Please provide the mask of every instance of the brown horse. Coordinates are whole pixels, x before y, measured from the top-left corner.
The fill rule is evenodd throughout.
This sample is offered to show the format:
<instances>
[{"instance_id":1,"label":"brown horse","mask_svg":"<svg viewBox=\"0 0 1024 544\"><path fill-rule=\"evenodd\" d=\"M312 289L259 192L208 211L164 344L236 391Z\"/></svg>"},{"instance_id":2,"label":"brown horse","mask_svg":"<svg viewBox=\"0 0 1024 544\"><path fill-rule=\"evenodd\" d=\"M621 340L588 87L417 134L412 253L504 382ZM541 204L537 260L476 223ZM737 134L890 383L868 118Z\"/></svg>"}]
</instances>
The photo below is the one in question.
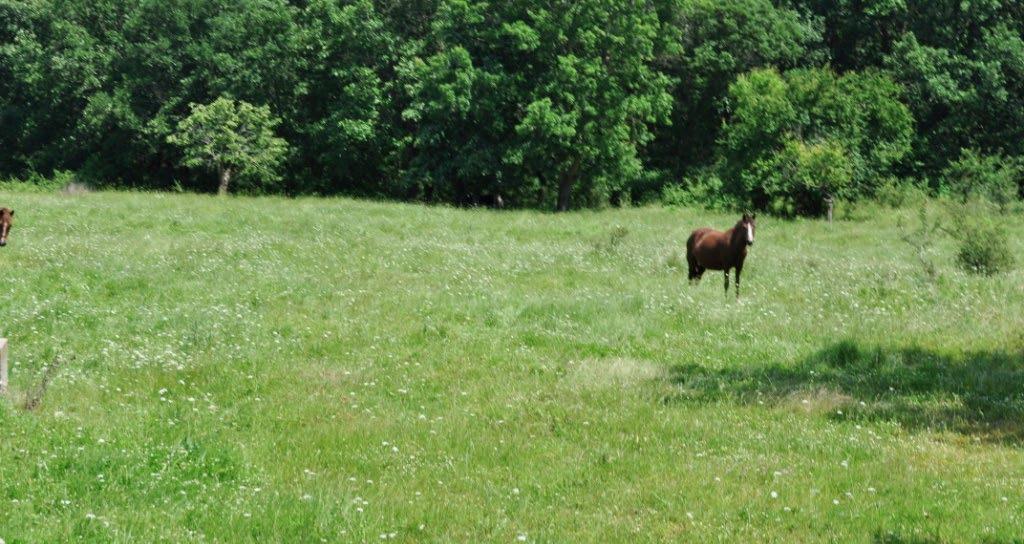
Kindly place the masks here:
<instances>
[{"instance_id":1,"label":"brown horse","mask_svg":"<svg viewBox=\"0 0 1024 544\"><path fill-rule=\"evenodd\" d=\"M0 247L6 246L11 228L12 228L14 214L14 210L6 208L0 208Z\"/></svg>"},{"instance_id":2,"label":"brown horse","mask_svg":"<svg viewBox=\"0 0 1024 544\"><path fill-rule=\"evenodd\" d=\"M722 232L707 228L694 230L687 241L687 258L689 270L689 278L691 282L698 282L706 270L724 270L726 295L729 288L729 269L735 269L736 297L739 298L740 277L749 248L754 242L755 222L756 216L745 214L732 229Z\"/></svg>"}]
</instances>

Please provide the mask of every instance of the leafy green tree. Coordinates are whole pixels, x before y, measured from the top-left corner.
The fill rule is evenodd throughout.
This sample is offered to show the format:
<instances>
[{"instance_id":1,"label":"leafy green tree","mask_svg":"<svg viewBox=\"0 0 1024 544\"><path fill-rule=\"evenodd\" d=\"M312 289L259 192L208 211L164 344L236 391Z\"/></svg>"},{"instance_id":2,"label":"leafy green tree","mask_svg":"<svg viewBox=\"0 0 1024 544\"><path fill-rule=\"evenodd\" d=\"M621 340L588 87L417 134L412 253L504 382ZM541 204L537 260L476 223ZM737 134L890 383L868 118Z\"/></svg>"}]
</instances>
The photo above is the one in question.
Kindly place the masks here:
<instances>
[{"instance_id":1,"label":"leafy green tree","mask_svg":"<svg viewBox=\"0 0 1024 544\"><path fill-rule=\"evenodd\" d=\"M667 122L671 110L670 79L652 67L660 21L649 3L639 0L588 0L532 13L540 39L539 51L547 64L531 94L532 98L516 129L519 139L515 157L528 177L537 179L542 187L557 187L556 209L565 210L572 206L603 204L615 193L625 191L641 177L643 168L639 151L653 139L653 127ZM555 144L540 150L534 144L540 140Z\"/></svg>"},{"instance_id":2,"label":"leafy green tree","mask_svg":"<svg viewBox=\"0 0 1024 544\"><path fill-rule=\"evenodd\" d=\"M78 143L76 155L62 160L61 168L76 168L81 176L102 183L167 187L174 178L181 177L174 159L178 151L166 141L190 102L206 102L210 99L197 83L193 53L197 43L203 42L204 22L213 17L219 6L214 3L197 0L146 0L131 3L104 1L93 3L94 11L74 0L58 0L76 15L72 18L89 37L89 47L109 53L105 58L108 62L98 70L96 84L83 93L81 107L74 106L68 111L77 118L68 136Z\"/></svg>"},{"instance_id":3,"label":"leafy green tree","mask_svg":"<svg viewBox=\"0 0 1024 544\"><path fill-rule=\"evenodd\" d=\"M398 126L392 100L394 82L389 80L397 54L397 39L371 1L340 2L336 0L314 0L303 10L299 19L302 25L302 48L307 59L302 80L306 88L298 103L293 129L296 134L294 144L301 149L310 180L304 189L322 192L344 191L366 195L402 196L392 192L395 175L383 173L384 161L393 149Z\"/></svg>"},{"instance_id":4,"label":"leafy green tree","mask_svg":"<svg viewBox=\"0 0 1024 544\"><path fill-rule=\"evenodd\" d=\"M824 20L825 38L834 67L842 72L883 66L906 91L904 102L911 107L917 126L911 160L907 161L903 173L939 181L945 165L959 157L961 149L970 148L989 154L1020 156L1024 153L1024 71L1024 6L1018 0L788 0L787 5L815 14Z\"/></svg>"},{"instance_id":5,"label":"leafy green tree","mask_svg":"<svg viewBox=\"0 0 1024 544\"><path fill-rule=\"evenodd\" d=\"M9 103L15 111L3 132L12 139L7 147L20 161L15 170L46 172L64 169L76 169L85 177L111 184L166 186L178 175L175 149L166 141L191 102L204 103L214 99L210 89L258 89L256 93L297 86L293 83L271 84L264 79L243 74L242 64L255 72L268 65L278 67L268 56L251 54L222 44L228 35L244 35L258 42L255 22L280 3L233 0L142 0L138 2L62 0L37 0L17 3L16 16L9 19L15 27L0 45L0 65L9 66L16 89ZM236 54L238 60L215 71L208 68ZM281 40L282 29L277 27L263 33ZM269 98L242 96L258 103L272 102ZM297 51L287 50L280 56L298 58ZM240 12L258 11L264 15L243 17ZM233 88L224 83L228 79L237 81Z\"/></svg>"},{"instance_id":6,"label":"leafy green tree","mask_svg":"<svg viewBox=\"0 0 1024 544\"><path fill-rule=\"evenodd\" d=\"M258 2L225 2L215 16L206 21L202 38L192 45L192 55L198 64L195 76L206 84L214 95L231 95L250 102L267 104L278 112L290 112L299 97L307 91L307 85L302 79L303 59L301 35L298 25L299 10L283 0L263 0Z\"/></svg>"},{"instance_id":7,"label":"leafy green tree","mask_svg":"<svg viewBox=\"0 0 1024 544\"><path fill-rule=\"evenodd\" d=\"M899 89L885 76L876 72L850 73L839 76L828 70L816 69L793 70L785 74L770 70L757 70L740 77L729 90L733 109L720 138L718 168L728 187L739 200L760 208L770 208L783 213L820 213L823 197L857 198L873 195L882 181L890 176L894 167L910 150L913 126L909 111L898 101Z\"/></svg>"},{"instance_id":8,"label":"leafy green tree","mask_svg":"<svg viewBox=\"0 0 1024 544\"><path fill-rule=\"evenodd\" d=\"M651 126L666 121L671 106L667 78L652 67L659 26L658 13L646 2L638 0L587 0L554 4L525 2L491 3L469 0L449 0L442 2L421 53L406 58L398 68L404 95L403 119L411 130L400 146L405 180L426 197L472 203L487 194L503 194L519 205L552 206L560 210L603 202L643 174L639 150L652 139Z\"/></svg>"},{"instance_id":9,"label":"leafy green tree","mask_svg":"<svg viewBox=\"0 0 1024 544\"><path fill-rule=\"evenodd\" d=\"M273 129L281 122L273 116L268 106L254 106L245 102L222 97L207 105L192 104L190 115L181 121L176 132L168 137L169 142L180 147L183 152L182 164L192 168L205 168L215 170L218 175L218 194L226 196L233 174L267 181L276 180L279 176L277 170L286 155L288 148L286 141L274 135Z\"/></svg>"},{"instance_id":10,"label":"leafy green tree","mask_svg":"<svg viewBox=\"0 0 1024 544\"><path fill-rule=\"evenodd\" d=\"M492 114L496 125L500 119L495 107L485 108L481 99L475 98L474 85L479 72L473 65L469 51L458 45L435 53L425 58L415 57L404 61L397 67L404 94L405 106L400 116L410 131L398 141L401 190L409 196L420 198L468 203L473 201L473 193L485 186L498 184L501 146L487 131L487 126L482 123L474 129L476 114Z\"/></svg>"},{"instance_id":11,"label":"leafy green tree","mask_svg":"<svg viewBox=\"0 0 1024 544\"><path fill-rule=\"evenodd\" d=\"M841 70L859 70L879 65L884 57L891 49L893 43L901 37L906 30L911 11L919 11L924 3L948 3L946 0L839 0L783 0L782 4L792 9L811 13L820 18L822 25L822 40L829 51L832 65Z\"/></svg>"},{"instance_id":12,"label":"leafy green tree","mask_svg":"<svg viewBox=\"0 0 1024 544\"><path fill-rule=\"evenodd\" d=\"M819 66L827 60L823 50L821 20L768 0L663 0L661 4L662 31L655 66L672 79L673 110L671 116L671 124L655 127L656 137L647 154L652 167L661 170L673 180L706 166L714 160L715 148L724 117L729 108L728 89L738 76L757 68L772 67L782 71L803 66Z\"/></svg>"},{"instance_id":13,"label":"leafy green tree","mask_svg":"<svg viewBox=\"0 0 1024 544\"><path fill-rule=\"evenodd\" d=\"M2 85L6 94L0 107L4 111L3 138L6 142L3 154L18 158L15 167L24 172L49 172L64 166L78 167L93 141L78 139L76 128L91 95L101 89L108 77L111 52L80 21L88 7L75 2L57 1L45 4L4 2L5 38L0 47L0 71L7 72L8 82ZM118 12L116 6L100 1L95 4L93 17L98 27Z\"/></svg>"}]
</instances>

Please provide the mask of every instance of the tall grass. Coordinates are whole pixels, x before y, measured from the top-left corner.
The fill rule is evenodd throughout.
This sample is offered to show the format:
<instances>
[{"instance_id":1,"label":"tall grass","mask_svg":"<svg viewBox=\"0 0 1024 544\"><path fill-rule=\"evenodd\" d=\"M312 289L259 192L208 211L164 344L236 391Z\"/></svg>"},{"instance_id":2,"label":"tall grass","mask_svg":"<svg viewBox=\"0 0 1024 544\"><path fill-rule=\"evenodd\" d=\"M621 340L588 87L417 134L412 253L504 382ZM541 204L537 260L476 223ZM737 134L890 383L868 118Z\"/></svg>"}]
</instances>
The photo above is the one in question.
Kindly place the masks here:
<instances>
[{"instance_id":1,"label":"tall grass","mask_svg":"<svg viewBox=\"0 0 1024 544\"><path fill-rule=\"evenodd\" d=\"M653 208L552 215L314 199L256 199L96 192L80 196L0 192L0 204L19 210L10 245L1 251L0 335L11 339L12 398L0 404L0 537L9 542L270 541L325 542L427 541L566 542L763 541L1010 542L1024 534L1024 271L985 278L960 272L950 240L936 243L938 281L929 283L899 237L896 211L880 212L858 222L758 221L758 241L747 259L742 300L727 298L715 276L692 288L677 261L692 227L733 225L733 215ZM53 360L63 361L32 411L21 406ZM1020 233L1024 217L1009 220Z\"/></svg>"}]
</instances>

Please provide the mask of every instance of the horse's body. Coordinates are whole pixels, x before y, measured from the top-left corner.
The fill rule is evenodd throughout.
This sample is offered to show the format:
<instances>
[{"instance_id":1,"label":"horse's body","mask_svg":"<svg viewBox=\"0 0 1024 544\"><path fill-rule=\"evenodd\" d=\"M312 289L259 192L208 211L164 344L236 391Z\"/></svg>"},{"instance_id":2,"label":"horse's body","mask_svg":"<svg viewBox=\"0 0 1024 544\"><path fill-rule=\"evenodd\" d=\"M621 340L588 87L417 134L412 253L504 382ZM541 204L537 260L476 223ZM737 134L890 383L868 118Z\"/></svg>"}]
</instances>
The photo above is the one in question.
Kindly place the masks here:
<instances>
[{"instance_id":1,"label":"horse's body","mask_svg":"<svg viewBox=\"0 0 1024 544\"><path fill-rule=\"evenodd\" d=\"M740 277L749 248L754 242L755 216L745 214L733 228L723 232L708 228L694 230L687 241L687 258L690 282L698 282L706 270L719 270L724 271L726 294L729 287L729 269L735 269L736 296L739 297Z\"/></svg>"},{"instance_id":2,"label":"horse's body","mask_svg":"<svg viewBox=\"0 0 1024 544\"><path fill-rule=\"evenodd\" d=\"M7 244L9 233L12 227L13 223L14 210L6 208L0 208L0 248Z\"/></svg>"}]
</instances>

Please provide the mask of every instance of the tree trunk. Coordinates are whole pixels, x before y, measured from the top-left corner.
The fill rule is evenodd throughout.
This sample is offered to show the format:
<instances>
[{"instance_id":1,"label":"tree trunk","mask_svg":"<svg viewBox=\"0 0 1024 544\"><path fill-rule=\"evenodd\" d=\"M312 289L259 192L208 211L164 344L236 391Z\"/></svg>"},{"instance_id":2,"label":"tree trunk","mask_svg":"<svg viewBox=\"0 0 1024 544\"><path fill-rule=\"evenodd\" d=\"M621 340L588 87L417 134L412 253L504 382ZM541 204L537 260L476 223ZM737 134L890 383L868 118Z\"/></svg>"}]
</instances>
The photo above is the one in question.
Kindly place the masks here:
<instances>
[{"instance_id":1,"label":"tree trunk","mask_svg":"<svg viewBox=\"0 0 1024 544\"><path fill-rule=\"evenodd\" d=\"M226 168L221 168L220 171L219 177L218 196L226 196L228 193L228 189L232 172L230 167Z\"/></svg>"},{"instance_id":2,"label":"tree trunk","mask_svg":"<svg viewBox=\"0 0 1024 544\"><path fill-rule=\"evenodd\" d=\"M834 200L831 195L825 197L825 201L827 208L827 219L830 226L833 222Z\"/></svg>"},{"instance_id":3,"label":"tree trunk","mask_svg":"<svg viewBox=\"0 0 1024 544\"><path fill-rule=\"evenodd\" d=\"M564 212L568 210L571 193L571 182L567 176L563 176L560 181L557 208L557 212Z\"/></svg>"},{"instance_id":4,"label":"tree trunk","mask_svg":"<svg viewBox=\"0 0 1024 544\"><path fill-rule=\"evenodd\" d=\"M575 183L579 173L579 161L575 160L568 172L564 173L561 178L559 184L559 190L557 208L558 213L568 211L570 202L572 187Z\"/></svg>"}]
</instances>

